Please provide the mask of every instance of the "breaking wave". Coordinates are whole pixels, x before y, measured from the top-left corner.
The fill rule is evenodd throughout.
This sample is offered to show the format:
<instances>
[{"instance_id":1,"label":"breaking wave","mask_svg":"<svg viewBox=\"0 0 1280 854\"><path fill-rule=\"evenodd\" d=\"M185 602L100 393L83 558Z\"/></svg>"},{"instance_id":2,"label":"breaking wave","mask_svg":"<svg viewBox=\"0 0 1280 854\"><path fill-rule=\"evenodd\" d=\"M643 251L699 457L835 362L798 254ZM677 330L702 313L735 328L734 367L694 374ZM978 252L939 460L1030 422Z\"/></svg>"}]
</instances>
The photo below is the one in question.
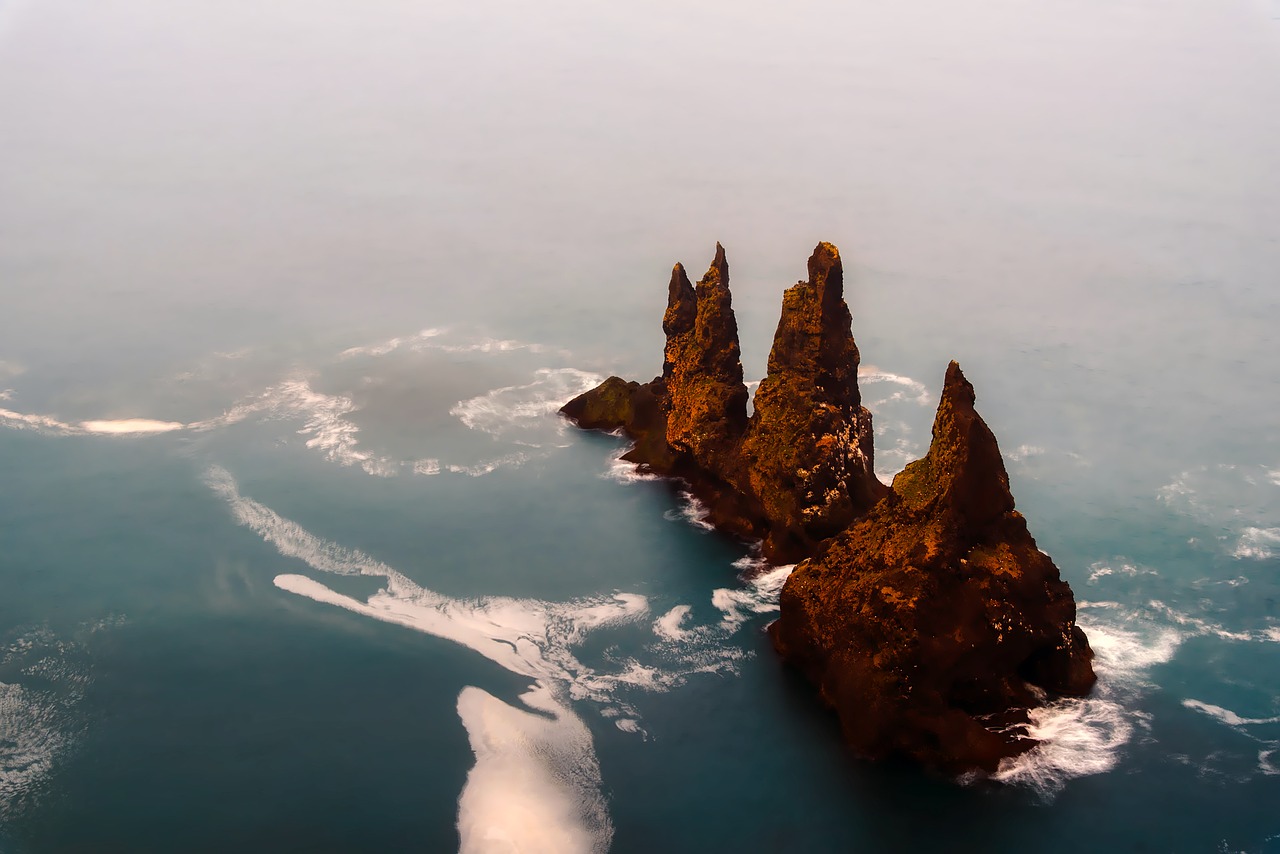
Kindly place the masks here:
<instances>
[{"instance_id":1,"label":"breaking wave","mask_svg":"<svg viewBox=\"0 0 1280 854\"><path fill-rule=\"evenodd\" d=\"M714 531L714 525L709 521L710 515L710 509L700 501L689 490L680 490L678 496L681 503L677 508L664 512L664 518L670 521L683 521L702 531Z\"/></svg>"},{"instance_id":2,"label":"breaking wave","mask_svg":"<svg viewBox=\"0 0 1280 854\"><path fill-rule=\"evenodd\" d=\"M1146 676L1153 667L1171 660L1183 637L1176 630L1149 625L1138 631L1109 622L1084 618L1079 621L1089 638L1095 657L1093 665L1099 679L1092 696L1085 698L1065 698L1030 710L1027 735L1041 741L1035 748L1019 756L1002 760L993 779L1029 787L1049 801L1073 778L1108 772L1117 765L1123 747L1131 740L1135 727L1146 726L1142 714L1132 709L1133 702L1150 688Z\"/></svg>"},{"instance_id":3,"label":"breaking wave","mask_svg":"<svg viewBox=\"0 0 1280 854\"><path fill-rule=\"evenodd\" d=\"M1149 717L1135 706L1152 687L1150 670L1173 659L1180 645L1189 638L1207 636L1234 642L1280 642L1280 632L1273 627L1258 631L1232 631L1210 621L1180 612L1155 599L1141 609L1126 608L1115 602L1079 601L1080 620L1095 653L1094 668L1099 680L1091 697L1062 699L1032 710L1028 735L1042 742L1026 754L1002 762L994 779L1028 786L1050 800L1073 778L1106 772L1115 767L1136 730L1149 728ZM1233 713L1199 701L1186 701L1184 705L1228 722ZM1236 719L1242 724L1275 723L1278 719Z\"/></svg>"}]
</instances>

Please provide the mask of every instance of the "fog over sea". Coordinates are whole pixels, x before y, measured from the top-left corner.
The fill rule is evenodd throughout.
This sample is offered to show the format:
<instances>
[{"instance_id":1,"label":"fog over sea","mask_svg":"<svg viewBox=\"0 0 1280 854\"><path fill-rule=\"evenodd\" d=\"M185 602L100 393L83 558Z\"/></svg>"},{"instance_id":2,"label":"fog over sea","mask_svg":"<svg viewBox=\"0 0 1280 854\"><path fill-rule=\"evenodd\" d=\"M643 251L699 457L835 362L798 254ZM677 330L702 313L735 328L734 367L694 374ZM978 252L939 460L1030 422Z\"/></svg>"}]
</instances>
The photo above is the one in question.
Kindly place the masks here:
<instances>
[{"instance_id":1,"label":"fog over sea","mask_svg":"<svg viewBox=\"0 0 1280 854\"><path fill-rule=\"evenodd\" d=\"M0 0L0 852L221 851L635 852L1070 851L1280 852L1280 5L1272 0L1102 0L604 4L575 0L272 0ZM819 239L839 245L883 479L924 453L947 360L960 360L1002 448L1019 508L1074 590L1100 678L1094 695L1034 711L1039 747L986 780L946 780L903 764L852 761L812 691L778 663L764 633L789 568L764 565L747 547L707 530L696 503L618 461L624 441L567 427L557 406L611 374L646 380L660 370L667 277L677 259L699 277L720 240L727 249L747 378L762 377L781 298Z\"/></svg>"}]
</instances>

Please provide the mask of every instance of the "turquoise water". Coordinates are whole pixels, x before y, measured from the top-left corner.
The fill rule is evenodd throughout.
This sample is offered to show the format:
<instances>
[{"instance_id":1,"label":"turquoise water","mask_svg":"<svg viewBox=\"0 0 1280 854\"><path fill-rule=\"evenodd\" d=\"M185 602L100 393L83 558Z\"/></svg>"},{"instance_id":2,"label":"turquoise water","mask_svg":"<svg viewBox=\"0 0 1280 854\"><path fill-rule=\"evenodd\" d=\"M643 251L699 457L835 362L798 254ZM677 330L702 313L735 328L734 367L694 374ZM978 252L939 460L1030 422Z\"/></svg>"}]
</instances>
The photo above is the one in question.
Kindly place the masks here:
<instances>
[{"instance_id":1,"label":"turquoise water","mask_svg":"<svg viewBox=\"0 0 1280 854\"><path fill-rule=\"evenodd\" d=\"M0 5L0 851L347 850L712 851L991 850L1280 851L1280 383L1275 372L1280 256L1280 23L1266 3L1177 1L956 7L939 2L720 8L704 2L610 11L579 2L447 4L61 2ZM643 379L659 371L667 272L676 259L698 271L719 239L728 249L747 376L761 376L781 295L819 238L841 246L883 478L923 452L947 359L960 359L1004 451L1019 508L1075 590L1101 675L1095 696L1036 713L1044 747L991 780L942 780L907 766L852 761L809 689L779 665L764 636L786 568L761 566L748 547L707 531L678 489L617 464L622 440L568 429L556 406L611 373Z\"/></svg>"}]
</instances>

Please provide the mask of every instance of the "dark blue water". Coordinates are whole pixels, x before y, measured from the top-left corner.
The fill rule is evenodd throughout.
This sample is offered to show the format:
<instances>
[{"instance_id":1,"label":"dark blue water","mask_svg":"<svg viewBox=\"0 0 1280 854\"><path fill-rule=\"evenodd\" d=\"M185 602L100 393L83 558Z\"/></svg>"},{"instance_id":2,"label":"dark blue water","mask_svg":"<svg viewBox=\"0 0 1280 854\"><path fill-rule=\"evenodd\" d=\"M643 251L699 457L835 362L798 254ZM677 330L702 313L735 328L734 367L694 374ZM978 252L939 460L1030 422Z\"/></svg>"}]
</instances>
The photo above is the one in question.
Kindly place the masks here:
<instances>
[{"instance_id":1,"label":"dark blue water","mask_svg":"<svg viewBox=\"0 0 1280 854\"><path fill-rule=\"evenodd\" d=\"M953 7L938 2L725 9L697 3L612 11L581 4L238 4L0 3L0 851L228 850L707 851L995 850L1280 851L1280 384L1275 375L1280 206L1280 29L1265 3L1147 2ZM644 379L659 370L666 275L676 259L697 271L719 238L728 249L747 376L761 376L781 296L819 238L841 246L883 478L923 452L947 359L960 358L1005 454L1018 506L1075 591L1101 676L1094 696L1037 711L1042 747L990 780L956 781L845 755L832 718L774 657L763 634L787 569L760 565L747 547L707 531L677 488L619 466L620 439L571 430L553 414L560 403L611 373Z\"/></svg>"}]
</instances>

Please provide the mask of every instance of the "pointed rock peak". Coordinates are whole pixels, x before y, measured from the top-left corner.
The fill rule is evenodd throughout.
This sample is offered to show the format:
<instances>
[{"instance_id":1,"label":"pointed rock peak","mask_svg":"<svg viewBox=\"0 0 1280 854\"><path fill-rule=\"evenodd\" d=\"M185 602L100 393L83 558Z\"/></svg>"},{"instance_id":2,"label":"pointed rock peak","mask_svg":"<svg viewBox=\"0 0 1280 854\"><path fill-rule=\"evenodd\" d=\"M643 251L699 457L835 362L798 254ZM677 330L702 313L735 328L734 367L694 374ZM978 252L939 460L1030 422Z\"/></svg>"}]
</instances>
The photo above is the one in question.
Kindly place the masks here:
<instances>
[{"instance_id":1,"label":"pointed rock peak","mask_svg":"<svg viewBox=\"0 0 1280 854\"><path fill-rule=\"evenodd\" d=\"M818 244L808 261L808 269L809 281L814 284L824 282L834 277L834 284L840 285L842 281L842 264L838 248L833 244L824 241Z\"/></svg>"},{"instance_id":2,"label":"pointed rock peak","mask_svg":"<svg viewBox=\"0 0 1280 854\"><path fill-rule=\"evenodd\" d=\"M942 396L942 401L949 402L953 410L958 408L964 411L970 411L976 416L974 405L976 401L976 394L972 385L964 375L957 361L951 360L946 371Z\"/></svg>"},{"instance_id":3,"label":"pointed rock peak","mask_svg":"<svg viewBox=\"0 0 1280 854\"><path fill-rule=\"evenodd\" d=\"M974 407L976 397L973 387L965 377L957 362L953 361L948 366L943 390L932 431L931 447L925 457L910 464L894 480L893 489L911 507L921 509L933 504L953 514L959 523L975 536L1015 508L1006 471L996 438Z\"/></svg>"},{"instance_id":4,"label":"pointed rock peak","mask_svg":"<svg viewBox=\"0 0 1280 854\"><path fill-rule=\"evenodd\" d=\"M706 274L699 283L699 290L708 287L716 287L727 288L729 281L729 270L725 250L721 244L717 242L714 258Z\"/></svg>"},{"instance_id":5,"label":"pointed rock peak","mask_svg":"<svg viewBox=\"0 0 1280 854\"><path fill-rule=\"evenodd\" d=\"M669 285L668 304L663 320L663 329L667 336L683 334L693 329L696 315L696 294L682 264L676 263L673 269Z\"/></svg>"},{"instance_id":6,"label":"pointed rock peak","mask_svg":"<svg viewBox=\"0 0 1280 854\"><path fill-rule=\"evenodd\" d=\"M860 358L852 333L852 317L843 298L843 274L839 251L832 243L819 243L808 261L809 280L798 282L784 292L782 310L768 362L768 372L771 376L788 372L798 372L816 385L823 400L851 411L860 406L861 400L857 385L856 371Z\"/></svg>"}]
</instances>

